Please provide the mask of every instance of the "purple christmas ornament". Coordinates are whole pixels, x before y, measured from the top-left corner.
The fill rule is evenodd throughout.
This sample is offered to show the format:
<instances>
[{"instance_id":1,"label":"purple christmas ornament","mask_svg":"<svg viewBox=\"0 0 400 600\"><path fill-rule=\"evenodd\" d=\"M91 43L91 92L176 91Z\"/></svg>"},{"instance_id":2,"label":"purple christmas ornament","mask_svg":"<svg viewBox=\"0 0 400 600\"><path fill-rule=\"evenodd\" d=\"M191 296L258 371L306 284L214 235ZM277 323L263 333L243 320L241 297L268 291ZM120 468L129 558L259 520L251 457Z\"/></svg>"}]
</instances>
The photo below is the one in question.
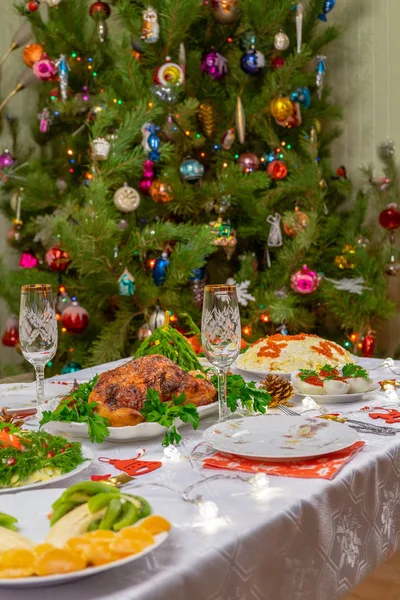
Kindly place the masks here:
<instances>
[{"instance_id":1,"label":"purple christmas ornament","mask_svg":"<svg viewBox=\"0 0 400 600\"><path fill-rule=\"evenodd\" d=\"M207 73L211 75L215 80L221 80L228 71L227 64L227 60L219 53L213 49L203 54L201 65L201 69L202 73Z\"/></svg>"},{"instance_id":2,"label":"purple christmas ornament","mask_svg":"<svg viewBox=\"0 0 400 600\"><path fill-rule=\"evenodd\" d=\"M15 164L16 160L11 154L7 148L0 156L0 168L1 170L10 168L11 167Z\"/></svg>"}]
</instances>

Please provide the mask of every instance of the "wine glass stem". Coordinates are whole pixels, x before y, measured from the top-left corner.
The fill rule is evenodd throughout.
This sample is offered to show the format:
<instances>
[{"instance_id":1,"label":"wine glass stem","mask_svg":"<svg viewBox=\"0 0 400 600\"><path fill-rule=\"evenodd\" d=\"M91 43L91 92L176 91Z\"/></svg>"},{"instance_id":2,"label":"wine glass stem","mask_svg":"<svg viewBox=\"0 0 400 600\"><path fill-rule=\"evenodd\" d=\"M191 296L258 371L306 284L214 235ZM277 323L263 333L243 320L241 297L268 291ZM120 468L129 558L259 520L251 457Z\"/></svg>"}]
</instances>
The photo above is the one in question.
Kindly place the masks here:
<instances>
[{"instance_id":1,"label":"wine glass stem","mask_svg":"<svg viewBox=\"0 0 400 600\"><path fill-rule=\"evenodd\" d=\"M38 413L43 411L45 398L44 395L44 365L36 366L35 367L36 382L37 402L37 407Z\"/></svg>"},{"instance_id":2,"label":"wine glass stem","mask_svg":"<svg viewBox=\"0 0 400 600\"><path fill-rule=\"evenodd\" d=\"M218 386L219 410L219 420L226 418L229 413L229 410L227 404L226 376L226 370L219 368L217 368Z\"/></svg>"}]
</instances>

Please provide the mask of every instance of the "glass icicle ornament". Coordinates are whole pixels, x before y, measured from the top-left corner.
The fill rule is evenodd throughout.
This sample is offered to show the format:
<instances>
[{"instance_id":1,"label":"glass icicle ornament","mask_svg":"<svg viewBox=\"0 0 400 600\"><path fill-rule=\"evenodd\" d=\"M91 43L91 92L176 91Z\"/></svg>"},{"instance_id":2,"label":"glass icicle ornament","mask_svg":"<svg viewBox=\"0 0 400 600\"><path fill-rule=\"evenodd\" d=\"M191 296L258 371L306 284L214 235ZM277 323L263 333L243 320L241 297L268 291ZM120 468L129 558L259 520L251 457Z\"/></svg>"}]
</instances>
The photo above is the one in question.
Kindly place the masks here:
<instances>
[{"instance_id":1,"label":"glass icicle ornament","mask_svg":"<svg viewBox=\"0 0 400 600\"><path fill-rule=\"evenodd\" d=\"M326 71L326 56L322 55L318 55L317 60L316 83L318 90L317 94L319 99L321 100L324 87Z\"/></svg>"}]
</instances>

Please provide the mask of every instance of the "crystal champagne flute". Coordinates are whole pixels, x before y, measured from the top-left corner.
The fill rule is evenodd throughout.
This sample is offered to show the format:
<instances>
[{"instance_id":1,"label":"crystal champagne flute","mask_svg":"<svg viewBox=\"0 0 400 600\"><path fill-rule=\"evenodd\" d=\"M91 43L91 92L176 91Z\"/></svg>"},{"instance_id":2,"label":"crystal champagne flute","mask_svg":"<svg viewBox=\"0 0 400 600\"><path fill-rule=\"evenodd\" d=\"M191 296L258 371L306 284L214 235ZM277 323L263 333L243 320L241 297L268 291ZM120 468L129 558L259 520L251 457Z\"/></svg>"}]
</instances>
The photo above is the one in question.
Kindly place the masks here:
<instances>
[{"instance_id":1,"label":"crystal champagne flute","mask_svg":"<svg viewBox=\"0 0 400 600\"><path fill-rule=\"evenodd\" d=\"M205 356L213 366L217 367L218 380L219 420L225 419L229 414L226 398L226 373L229 367L239 355L241 339L241 329L239 309L235 285L205 285L202 318L202 344Z\"/></svg>"},{"instance_id":2,"label":"crystal champagne flute","mask_svg":"<svg viewBox=\"0 0 400 600\"><path fill-rule=\"evenodd\" d=\"M57 348L58 334L54 299L51 284L31 284L22 286L21 291L21 297L19 323L19 334L21 351L25 359L34 366L36 378L37 406L37 420L41 418L44 406L44 373L45 365L54 357Z\"/></svg>"}]
</instances>

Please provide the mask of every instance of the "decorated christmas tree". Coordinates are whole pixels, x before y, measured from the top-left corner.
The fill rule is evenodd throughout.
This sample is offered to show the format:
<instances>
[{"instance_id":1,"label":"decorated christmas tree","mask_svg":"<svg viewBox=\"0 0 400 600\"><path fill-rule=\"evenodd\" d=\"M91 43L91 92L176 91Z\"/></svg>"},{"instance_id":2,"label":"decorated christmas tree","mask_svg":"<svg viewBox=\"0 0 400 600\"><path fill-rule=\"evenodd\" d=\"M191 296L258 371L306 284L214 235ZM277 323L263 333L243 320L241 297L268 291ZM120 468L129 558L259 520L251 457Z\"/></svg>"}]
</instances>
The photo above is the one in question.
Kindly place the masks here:
<instances>
[{"instance_id":1,"label":"decorated christmas tree","mask_svg":"<svg viewBox=\"0 0 400 600\"><path fill-rule=\"evenodd\" d=\"M109 361L133 354L138 342L163 323L165 309L171 312L170 322L184 329L178 318L182 310L199 322L204 284L234 280L238 285L244 337L248 342L268 333L310 330L330 336L354 348L392 308L385 296L384 256L375 248L372 253L364 223L368 202L364 194L351 203L351 186L344 167L332 168L328 147L341 131L333 124L341 119L341 109L330 104L326 73L330 69L329 44L339 36L334 21L333 2L310 0L304 4L286 0L266 3L247 0L153 0L121 0L88 2L84 0L45 0L20 3L21 27L10 41L10 50L21 53L21 73L15 76L16 87L2 100L2 119L13 129L15 145L0 155L2 211L13 221L7 239L20 253L20 269L2 273L1 293L14 313L18 312L20 285L31 282L52 283L59 291L57 306L61 333L53 372ZM38 99L38 117L31 126L36 149L30 155L18 141L17 123L12 119L13 93L25 94L27 103Z\"/></svg>"}]
</instances>

